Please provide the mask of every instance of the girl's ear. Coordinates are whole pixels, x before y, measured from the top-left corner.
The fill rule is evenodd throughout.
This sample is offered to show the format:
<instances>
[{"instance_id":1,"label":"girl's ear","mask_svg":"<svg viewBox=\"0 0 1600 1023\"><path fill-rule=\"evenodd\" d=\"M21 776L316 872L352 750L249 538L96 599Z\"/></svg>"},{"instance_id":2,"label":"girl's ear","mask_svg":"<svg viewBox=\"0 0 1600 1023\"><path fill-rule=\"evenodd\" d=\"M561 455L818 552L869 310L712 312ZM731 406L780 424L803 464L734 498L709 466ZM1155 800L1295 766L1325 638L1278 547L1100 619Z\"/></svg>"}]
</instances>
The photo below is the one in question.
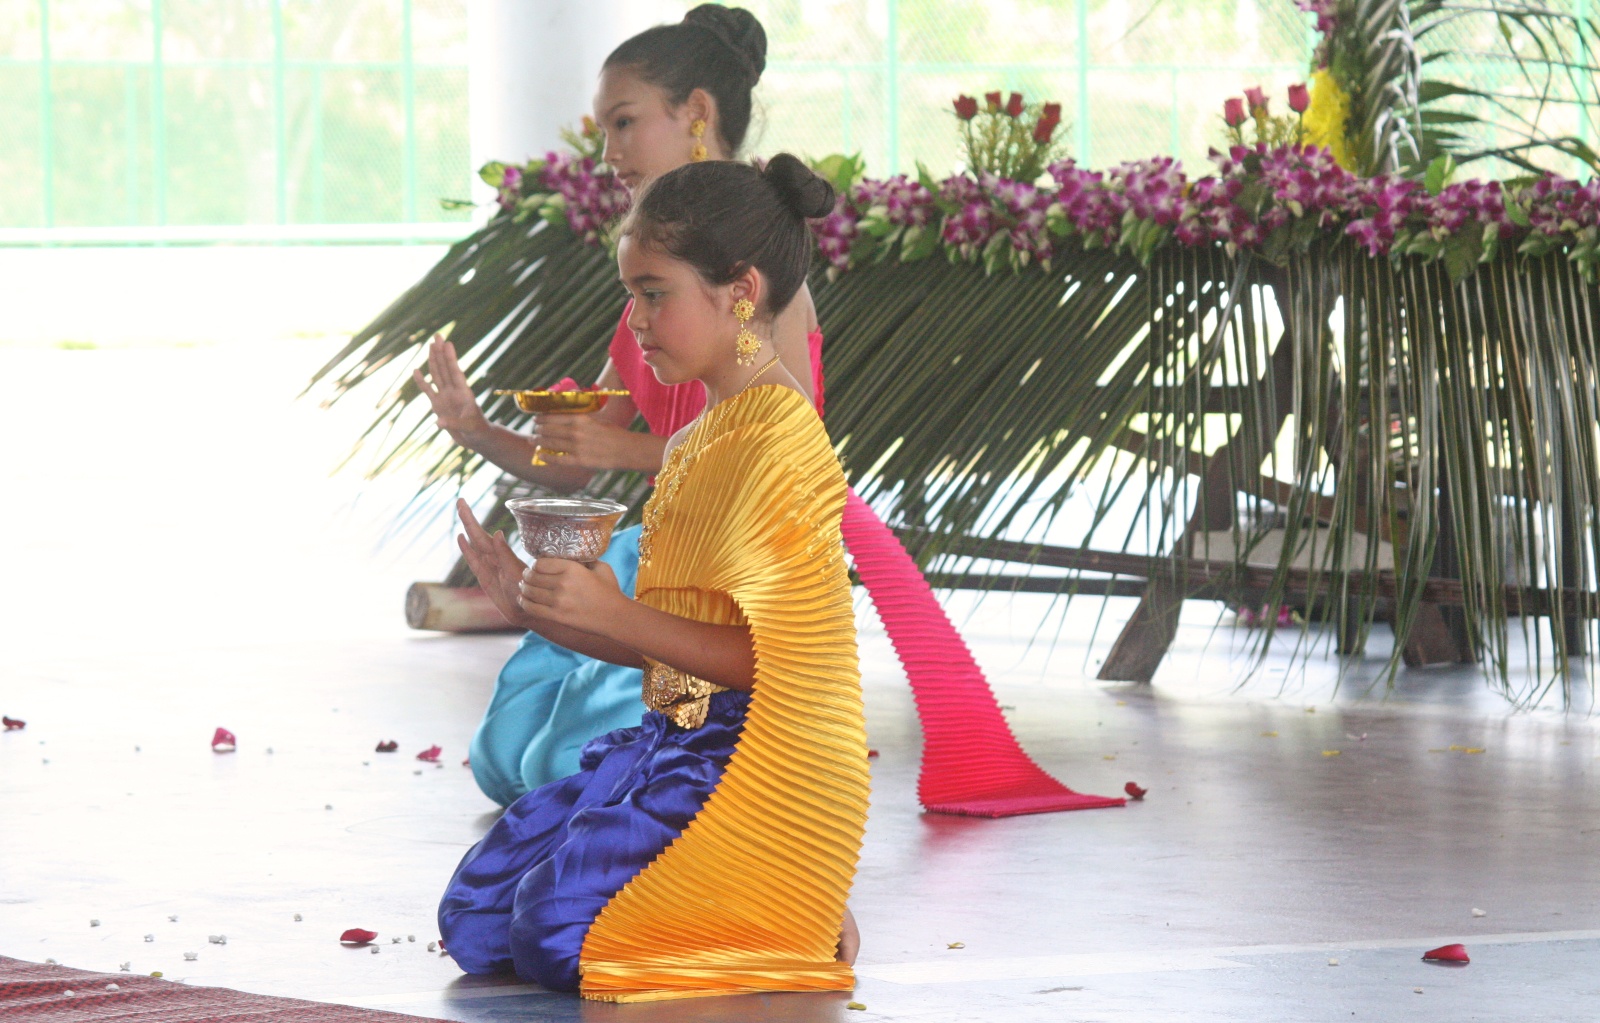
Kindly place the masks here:
<instances>
[{"instance_id":1,"label":"girl's ear","mask_svg":"<svg viewBox=\"0 0 1600 1023\"><path fill-rule=\"evenodd\" d=\"M753 266L748 266L729 286L729 300L730 306L742 299L748 299L758 311L758 315L762 314L765 291L765 282L760 272Z\"/></svg>"},{"instance_id":2,"label":"girl's ear","mask_svg":"<svg viewBox=\"0 0 1600 1023\"><path fill-rule=\"evenodd\" d=\"M709 93L703 88L694 88L686 99L680 111L687 120L703 119L709 122L715 111L715 103Z\"/></svg>"},{"instance_id":3,"label":"girl's ear","mask_svg":"<svg viewBox=\"0 0 1600 1023\"><path fill-rule=\"evenodd\" d=\"M686 126L697 120L706 121L707 129L702 141L714 152L720 151L720 131L717 119L717 108L715 99L703 87L692 90L676 113L680 119Z\"/></svg>"}]
</instances>

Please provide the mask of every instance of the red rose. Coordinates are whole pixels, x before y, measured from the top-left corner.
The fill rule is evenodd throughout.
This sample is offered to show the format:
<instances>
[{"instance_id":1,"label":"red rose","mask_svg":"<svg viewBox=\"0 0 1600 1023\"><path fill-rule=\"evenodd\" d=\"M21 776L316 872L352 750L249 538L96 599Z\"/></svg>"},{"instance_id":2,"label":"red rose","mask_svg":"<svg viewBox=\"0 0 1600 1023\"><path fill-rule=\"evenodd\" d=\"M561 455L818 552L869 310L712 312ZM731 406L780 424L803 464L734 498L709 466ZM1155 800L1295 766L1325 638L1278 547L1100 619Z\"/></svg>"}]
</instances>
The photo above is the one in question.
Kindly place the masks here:
<instances>
[{"instance_id":1,"label":"red rose","mask_svg":"<svg viewBox=\"0 0 1600 1023\"><path fill-rule=\"evenodd\" d=\"M1043 145L1050 142L1053 132L1059 123L1058 119L1041 118L1035 126L1033 133L1033 142Z\"/></svg>"},{"instance_id":2,"label":"red rose","mask_svg":"<svg viewBox=\"0 0 1600 1023\"><path fill-rule=\"evenodd\" d=\"M976 115L978 108L976 99L961 94L954 101L954 107L958 117L965 121L970 120Z\"/></svg>"},{"instance_id":3,"label":"red rose","mask_svg":"<svg viewBox=\"0 0 1600 1023\"><path fill-rule=\"evenodd\" d=\"M1001 108L1001 99L1002 95L999 91L985 93L985 99L989 112L998 112Z\"/></svg>"},{"instance_id":4,"label":"red rose","mask_svg":"<svg viewBox=\"0 0 1600 1023\"><path fill-rule=\"evenodd\" d=\"M1224 120L1229 127L1235 128L1243 124L1247 118L1243 100L1237 97L1226 99L1224 110Z\"/></svg>"},{"instance_id":5,"label":"red rose","mask_svg":"<svg viewBox=\"0 0 1600 1023\"><path fill-rule=\"evenodd\" d=\"M1014 118L1020 116L1024 108L1024 103L1022 95L1013 91L1010 95L1005 108L1007 115Z\"/></svg>"},{"instance_id":6,"label":"red rose","mask_svg":"<svg viewBox=\"0 0 1600 1023\"><path fill-rule=\"evenodd\" d=\"M1060 123L1061 113L1061 103L1045 103L1043 106L1042 117L1056 123Z\"/></svg>"},{"instance_id":7,"label":"red rose","mask_svg":"<svg viewBox=\"0 0 1600 1023\"><path fill-rule=\"evenodd\" d=\"M1265 114L1268 107L1268 101L1264 90L1258 86L1245 89L1245 99L1252 115Z\"/></svg>"},{"instance_id":8,"label":"red rose","mask_svg":"<svg viewBox=\"0 0 1600 1023\"><path fill-rule=\"evenodd\" d=\"M1308 109L1310 100L1307 86L1302 83L1288 86L1288 100L1291 110L1298 114L1302 114Z\"/></svg>"}]
</instances>

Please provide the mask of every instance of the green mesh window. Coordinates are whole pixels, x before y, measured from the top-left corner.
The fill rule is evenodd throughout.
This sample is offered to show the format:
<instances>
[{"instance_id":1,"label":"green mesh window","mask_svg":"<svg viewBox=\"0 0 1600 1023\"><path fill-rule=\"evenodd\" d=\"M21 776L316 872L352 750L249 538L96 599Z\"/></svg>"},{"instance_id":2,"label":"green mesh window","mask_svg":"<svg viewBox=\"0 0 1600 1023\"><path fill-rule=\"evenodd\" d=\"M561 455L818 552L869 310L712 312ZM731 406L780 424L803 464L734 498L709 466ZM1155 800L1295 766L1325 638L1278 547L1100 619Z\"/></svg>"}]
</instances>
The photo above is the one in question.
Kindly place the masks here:
<instances>
[{"instance_id":1,"label":"green mesh window","mask_svg":"<svg viewBox=\"0 0 1600 1023\"><path fill-rule=\"evenodd\" d=\"M181 228L187 225L433 225L434 236L468 215L441 209L438 198L468 196L466 0L0 0L0 229L59 227ZM958 165L952 97L997 89L1063 104L1063 152L1096 167L1157 154L1176 154L1195 176L1206 172L1205 151L1220 140L1220 101L1255 83L1281 99L1285 85L1304 78L1314 36L1291 0L744 0L767 26L771 48L750 146L753 152L862 153L873 175L913 170L919 161L938 173ZM1516 67L1484 60L1469 68L1438 67L1439 76L1491 87L1513 83ZM1537 112L1546 131L1587 134L1574 107L1560 105ZM1450 44L1467 51L1494 23L1467 19L1448 27ZM673 20L692 4L686 0L630 5ZM1503 120L1536 113L1510 104ZM1473 174L1504 174L1510 169L1479 165ZM574 97L572 120L584 113L585 97Z\"/></svg>"},{"instance_id":2,"label":"green mesh window","mask_svg":"<svg viewBox=\"0 0 1600 1023\"><path fill-rule=\"evenodd\" d=\"M0 0L0 170L9 186L0 192L0 228L164 227L413 224L466 220L465 212L442 210L437 199L469 194L465 0Z\"/></svg>"}]
</instances>

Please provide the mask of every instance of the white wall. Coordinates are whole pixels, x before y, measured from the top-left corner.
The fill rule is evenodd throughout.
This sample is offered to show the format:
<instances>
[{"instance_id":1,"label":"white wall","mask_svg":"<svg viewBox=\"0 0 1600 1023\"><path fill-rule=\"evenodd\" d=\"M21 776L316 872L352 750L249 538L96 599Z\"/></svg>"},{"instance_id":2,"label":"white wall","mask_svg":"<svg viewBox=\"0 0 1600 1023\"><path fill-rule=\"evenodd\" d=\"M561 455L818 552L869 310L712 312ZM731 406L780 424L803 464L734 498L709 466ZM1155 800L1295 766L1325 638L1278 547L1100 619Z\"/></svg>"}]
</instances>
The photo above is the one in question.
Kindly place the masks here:
<instances>
[{"instance_id":1,"label":"white wall","mask_svg":"<svg viewBox=\"0 0 1600 1023\"><path fill-rule=\"evenodd\" d=\"M626 38L651 25L680 18L686 4L669 0L468 0L470 147L474 169L491 160L521 160L558 146L560 128L574 125L590 110L598 73L605 56Z\"/></svg>"}]
</instances>

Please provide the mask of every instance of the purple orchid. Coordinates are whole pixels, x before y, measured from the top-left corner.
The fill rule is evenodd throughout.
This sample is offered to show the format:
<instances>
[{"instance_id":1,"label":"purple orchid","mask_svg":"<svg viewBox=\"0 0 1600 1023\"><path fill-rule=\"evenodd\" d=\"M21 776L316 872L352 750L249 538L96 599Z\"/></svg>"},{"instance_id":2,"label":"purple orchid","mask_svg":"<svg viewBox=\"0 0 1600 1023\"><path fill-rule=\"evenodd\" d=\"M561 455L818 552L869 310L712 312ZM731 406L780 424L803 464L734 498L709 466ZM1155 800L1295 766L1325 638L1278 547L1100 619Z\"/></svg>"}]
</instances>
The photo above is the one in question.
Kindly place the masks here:
<instances>
[{"instance_id":1,"label":"purple orchid","mask_svg":"<svg viewBox=\"0 0 1600 1023\"><path fill-rule=\"evenodd\" d=\"M1186 184L1186 179L1178 162L1169 157L1157 157L1146 161L1124 163L1111 171L1111 183L1126 196L1128 207L1140 219L1153 221L1163 226L1176 225L1182 210L1182 199Z\"/></svg>"},{"instance_id":2,"label":"purple orchid","mask_svg":"<svg viewBox=\"0 0 1600 1023\"><path fill-rule=\"evenodd\" d=\"M981 198L966 202L958 212L945 218L940 238L945 244L956 248L963 258L970 258L990 240L997 228L993 207L987 200Z\"/></svg>"},{"instance_id":3,"label":"purple orchid","mask_svg":"<svg viewBox=\"0 0 1600 1023\"><path fill-rule=\"evenodd\" d=\"M842 270L849 267L851 249L858 235L858 216L848 197L840 196L836 201L833 211L827 216L811 223L813 233L817 240L819 250L832 267Z\"/></svg>"},{"instance_id":4,"label":"purple orchid","mask_svg":"<svg viewBox=\"0 0 1600 1023\"><path fill-rule=\"evenodd\" d=\"M1290 238L1304 244L1308 235L1288 229L1304 224L1351 239L1375 258L1401 252L1437 259L1443 243L1467 230L1477 230L1487 254L1514 237L1533 255L1568 245L1587 268L1600 241L1600 178L1584 183L1550 174L1510 189L1496 182L1463 181L1429 195L1418 181L1393 175L1364 179L1340 167L1326 148L1294 144L1271 147L1261 141L1210 152L1214 173L1192 181L1170 156L1124 163L1103 172L1087 170L1068 158L1048 166L1048 184L958 173L933 186L905 175L859 181L844 191L828 216L810 222L819 250L834 270L846 270L863 247L917 246L917 256L928 255L936 242L966 261L1008 253L1013 266L1051 259L1064 237L1078 236L1084 245L1123 248L1144 260L1168 242L1190 247L1226 244L1231 251L1271 247L1276 254ZM498 176L484 170L502 208L520 216L535 210L592 245L606 241L608 229L629 209L629 194L592 157L553 151L523 167L500 167ZM1334 0L1301 0L1302 8L1331 16Z\"/></svg>"},{"instance_id":5,"label":"purple orchid","mask_svg":"<svg viewBox=\"0 0 1600 1023\"><path fill-rule=\"evenodd\" d=\"M858 209L875 210L889 223L896 226L921 226L930 222L937 213L934 197L926 187L904 175L898 175L887 180L863 182L852 189L851 198Z\"/></svg>"},{"instance_id":6,"label":"purple orchid","mask_svg":"<svg viewBox=\"0 0 1600 1023\"><path fill-rule=\"evenodd\" d=\"M521 196L521 188L523 173L521 169L513 165L509 165L504 168L496 200L502 210L510 210L515 208Z\"/></svg>"},{"instance_id":7,"label":"purple orchid","mask_svg":"<svg viewBox=\"0 0 1600 1023\"><path fill-rule=\"evenodd\" d=\"M1316 30L1319 34L1326 35L1330 34L1337 26L1337 13L1338 0L1295 0L1295 6L1303 12L1317 15Z\"/></svg>"}]
</instances>

